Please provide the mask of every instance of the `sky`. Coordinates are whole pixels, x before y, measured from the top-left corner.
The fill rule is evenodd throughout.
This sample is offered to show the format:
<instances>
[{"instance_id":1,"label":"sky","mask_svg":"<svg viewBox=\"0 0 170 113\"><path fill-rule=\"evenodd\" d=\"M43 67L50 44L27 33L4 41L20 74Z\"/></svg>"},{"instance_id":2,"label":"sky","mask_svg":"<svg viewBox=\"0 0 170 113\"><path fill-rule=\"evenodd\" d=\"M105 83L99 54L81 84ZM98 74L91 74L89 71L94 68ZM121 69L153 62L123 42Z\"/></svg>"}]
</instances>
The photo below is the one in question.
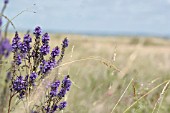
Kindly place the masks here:
<instances>
[{"instance_id":1,"label":"sky","mask_svg":"<svg viewBox=\"0 0 170 113\"><path fill-rule=\"evenodd\" d=\"M13 22L17 30L25 31L29 29L30 31L37 25L41 26L44 30L54 32L74 33L93 34L130 34L134 35L138 34L149 35L170 36L170 0L9 0L9 4L7 9L5 13L9 18L12 18L25 9L30 10L23 13L13 20ZM0 2L0 8L2 5ZM32 13L35 11L37 13Z\"/></svg>"}]
</instances>

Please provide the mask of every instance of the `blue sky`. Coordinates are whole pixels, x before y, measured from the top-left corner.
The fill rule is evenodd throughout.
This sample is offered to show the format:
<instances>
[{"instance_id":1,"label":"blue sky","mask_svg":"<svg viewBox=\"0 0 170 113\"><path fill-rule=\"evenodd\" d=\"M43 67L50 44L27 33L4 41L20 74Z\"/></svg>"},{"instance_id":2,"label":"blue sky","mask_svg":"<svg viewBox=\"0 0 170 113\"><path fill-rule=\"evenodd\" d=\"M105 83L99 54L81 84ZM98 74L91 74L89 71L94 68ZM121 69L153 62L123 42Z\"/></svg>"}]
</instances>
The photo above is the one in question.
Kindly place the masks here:
<instances>
[{"instance_id":1,"label":"blue sky","mask_svg":"<svg viewBox=\"0 0 170 113\"><path fill-rule=\"evenodd\" d=\"M42 26L44 30L56 32L60 32L71 33L71 32L78 33L91 33L96 34L94 33L105 34L138 34L161 35L170 35L170 0L11 0L5 13L9 18L13 17L23 10L29 8L29 9L37 12L36 14L29 12L25 12L19 16L13 21L15 25L18 30L22 30L33 29L37 25ZM33 4L37 4L34 7Z\"/></svg>"}]
</instances>

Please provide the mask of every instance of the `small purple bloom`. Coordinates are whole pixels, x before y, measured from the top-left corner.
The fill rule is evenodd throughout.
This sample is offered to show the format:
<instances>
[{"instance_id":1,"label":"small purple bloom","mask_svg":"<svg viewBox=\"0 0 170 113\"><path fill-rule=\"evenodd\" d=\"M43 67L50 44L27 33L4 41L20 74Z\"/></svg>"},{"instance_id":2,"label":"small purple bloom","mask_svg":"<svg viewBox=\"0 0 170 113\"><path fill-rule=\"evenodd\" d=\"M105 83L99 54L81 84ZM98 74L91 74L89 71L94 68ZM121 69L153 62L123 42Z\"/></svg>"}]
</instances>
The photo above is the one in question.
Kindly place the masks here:
<instances>
[{"instance_id":1,"label":"small purple bloom","mask_svg":"<svg viewBox=\"0 0 170 113\"><path fill-rule=\"evenodd\" d=\"M27 84L26 83L23 79L23 76L18 76L14 82L13 83L13 89L18 92L24 89L26 89Z\"/></svg>"},{"instance_id":2,"label":"small purple bloom","mask_svg":"<svg viewBox=\"0 0 170 113\"><path fill-rule=\"evenodd\" d=\"M57 110L58 106L56 105L54 105L53 108L53 112L55 112Z\"/></svg>"},{"instance_id":3,"label":"small purple bloom","mask_svg":"<svg viewBox=\"0 0 170 113\"><path fill-rule=\"evenodd\" d=\"M53 69L56 63L56 61L54 60L50 60L52 61L44 61L43 64L40 65L40 69L43 74L45 74L49 72L51 69L52 71L52 67Z\"/></svg>"},{"instance_id":4,"label":"small purple bloom","mask_svg":"<svg viewBox=\"0 0 170 113\"><path fill-rule=\"evenodd\" d=\"M62 110L66 107L67 103L66 101L62 102L61 102L58 107L60 111L61 110Z\"/></svg>"},{"instance_id":5,"label":"small purple bloom","mask_svg":"<svg viewBox=\"0 0 170 113\"><path fill-rule=\"evenodd\" d=\"M50 96L53 97L57 95L57 90L60 84L60 80L59 82L58 80L52 84L51 87Z\"/></svg>"},{"instance_id":6,"label":"small purple bloom","mask_svg":"<svg viewBox=\"0 0 170 113\"><path fill-rule=\"evenodd\" d=\"M33 33L37 36L35 37L39 37L41 35L42 31L40 27L38 26L37 26L34 31Z\"/></svg>"},{"instance_id":7,"label":"small purple bloom","mask_svg":"<svg viewBox=\"0 0 170 113\"><path fill-rule=\"evenodd\" d=\"M59 93L58 92L58 96L61 98L64 97L67 91L69 91L71 85L71 81L69 80L69 76L67 76L63 79L62 83L62 87Z\"/></svg>"},{"instance_id":8,"label":"small purple bloom","mask_svg":"<svg viewBox=\"0 0 170 113\"><path fill-rule=\"evenodd\" d=\"M63 44L62 44L64 48L68 47L68 44L69 42L67 38L66 38L63 40Z\"/></svg>"},{"instance_id":9,"label":"small purple bloom","mask_svg":"<svg viewBox=\"0 0 170 113\"><path fill-rule=\"evenodd\" d=\"M48 33L45 33L42 37L42 43L44 44L48 44L49 39L50 41L50 35L49 37Z\"/></svg>"},{"instance_id":10,"label":"small purple bloom","mask_svg":"<svg viewBox=\"0 0 170 113\"><path fill-rule=\"evenodd\" d=\"M22 59L20 55L17 55L16 58L16 64L19 65L22 63Z\"/></svg>"},{"instance_id":11,"label":"small purple bloom","mask_svg":"<svg viewBox=\"0 0 170 113\"><path fill-rule=\"evenodd\" d=\"M32 42L32 39L30 35L28 34L27 33L24 37L24 42L28 44Z\"/></svg>"},{"instance_id":12,"label":"small purple bloom","mask_svg":"<svg viewBox=\"0 0 170 113\"><path fill-rule=\"evenodd\" d=\"M47 55L50 51L50 46L45 44L46 45L42 45L40 49L41 54L43 55Z\"/></svg>"},{"instance_id":13,"label":"small purple bloom","mask_svg":"<svg viewBox=\"0 0 170 113\"><path fill-rule=\"evenodd\" d=\"M55 58L57 56L60 54L60 50L58 46L56 46L51 53L51 57Z\"/></svg>"},{"instance_id":14,"label":"small purple bloom","mask_svg":"<svg viewBox=\"0 0 170 113\"><path fill-rule=\"evenodd\" d=\"M32 81L34 81L38 76L34 71L32 74L31 72L30 79Z\"/></svg>"},{"instance_id":15,"label":"small purple bloom","mask_svg":"<svg viewBox=\"0 0 170 113\"><path fill-rule=\"evenodd\" d=\"M61 88L60 92L58 94L59 98L65 97L66 93L66 90L63 88Z\"/></svg>"},{"instance_id":16,"label":"small purple bloom","mask_svg":"<svg viewBox=\"0 0 170 113\"><path fill-rule=\"evenodd\" d=\"M12 83L12 91L15 91L20 94L19 95L18 97L21 98L23 98L25 94L25 92L28 86L28 82L27 82L25 77L25 80L23 76L17 76L16 78Z\"/></svg>"},{"instance_id":17,"label":"small purple bloom","mask_svg":"<svg viewBox=\"0 0 170 113\"><path fill-rule=\"evenodd\" d=\"M62 88L65 88L68 92L69 90L71 85L71 81L69 80L69 76L67 76L63 79L62 84Z\"/></svg>"},{"instance_id":18,"label":"small purple bloom","mask_svg":"<svg viewBox=\"0 0 170 113\"><path fill-rule=\"evenodd\" d=\"M25 93L24 89L23 91L20 91L19 96L20 99L24 97Z\"/></svg>"},{"instance_id":19,"label":"small purple bloom","mask_svg":"<svg viewBox=\"0 0 170 113\"><path fill-rule=\"evenodd\" d=\"M52 91L54 89L57 89L59 87L60 83L60 81L58 80L52 84L51 87Z\"/></svg>"},{"instance_id":20,"label":"small purple bloom","mask_svg":"<svg viewBox=\"0 0 170 113\"><path fill-rule=\"evenodd\" d=\"M30 48L30 46L28 47L29 46L25 43L21 43L19 44L19 48L22 54L23 53L27 53L29 48Z\"/></svg>"},{"instance_id":21,"label":"small purple bloom","mask_svg":"<svg viewBox=\"0 0 170 113\"><path fill-rule=\"evenodd\" d=\"M36 78L39 76L34 72L32 74L31 72L30 79L30 83L34 86L35 86L35 82L34 84Z\"/></svg>"},{"instance_id":22,"label":"small purple bloom","mask_svg":"<svg viewBox=\"0 0 170 113\"><path fill-rule=\"evenodd\" d=\"M19 50L20 48L21 53L28 53L26 52L30 51L31 47L30 43L32 42L32 39L29 34L26 34L24 37L24 39L22 43L18 44L19 46Z\"/></svg>"},{"instance_id":23,"label":"small purple bloom","mask_svg":"<svg viewBox=\"0 0 170 113\"><path fill-rule=\"evenodd\" d=\"M17 51L18 47L19 49L20 42L20 38L17 32L16 31L15 36L12 41L12 47L13 51Z\"/></svg>"}]
</instances>

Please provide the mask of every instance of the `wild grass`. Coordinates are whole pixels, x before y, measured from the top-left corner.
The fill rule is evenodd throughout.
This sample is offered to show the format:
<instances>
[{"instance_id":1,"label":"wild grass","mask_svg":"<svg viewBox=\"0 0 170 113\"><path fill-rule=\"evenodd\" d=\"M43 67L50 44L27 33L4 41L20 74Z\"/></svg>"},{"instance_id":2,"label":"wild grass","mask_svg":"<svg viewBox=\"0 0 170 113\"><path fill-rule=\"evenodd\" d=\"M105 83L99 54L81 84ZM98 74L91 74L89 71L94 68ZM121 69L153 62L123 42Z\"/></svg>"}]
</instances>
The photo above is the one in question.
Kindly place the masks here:
<instances>
[{"instance_id":1,"label":"wild grass","mask_svg":"<svg viewBox=\"0 0 170 113\"><path fill-rule=\"evenodd\" d=\"M170 66L170 41L168 40L152 38L140 38L114 37L95 37L75 35L51 35L52 38L50 44L52 48L60 43L65 36L69 37L70 42L70 46L66 52L67 53L61 66L56 69L52 71L51 75L54 75L50 78L47 78L46 81L52 81L54 76L59 72L60 77L69 73L73 84L69 93L65 98L68 102L67 108L61 112L68 113L170 113L170 90L169 92L170 72L169 68ZM44 88L42 85L39 90L33 95L35 99L31 99L28 104L39 101ZM20 107L15 109L14 112L17 113L22 110L24 113L25 106L24 108L23 103ZM10 61L4 65L7 66L3 69L7 71ZM4 74L1 74L1 79L4 80ZM1 87L3 84L1 81Z\"/></svg>"}]
</instances>

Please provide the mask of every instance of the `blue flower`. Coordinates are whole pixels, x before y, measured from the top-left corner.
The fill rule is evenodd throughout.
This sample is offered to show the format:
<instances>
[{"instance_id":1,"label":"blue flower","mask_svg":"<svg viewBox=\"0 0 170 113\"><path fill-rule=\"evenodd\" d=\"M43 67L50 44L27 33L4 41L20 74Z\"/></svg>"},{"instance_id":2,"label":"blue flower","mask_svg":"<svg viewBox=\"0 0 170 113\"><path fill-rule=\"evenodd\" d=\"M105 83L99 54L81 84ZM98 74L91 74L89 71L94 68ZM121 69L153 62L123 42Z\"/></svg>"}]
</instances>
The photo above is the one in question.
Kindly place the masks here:
<instances>
[{"instance_id":1,"label":"blue flower","mask_svg":"<svg viewBox=\"0 0 170 113\"><path fill-rule=\"evenodd\" d=\"M56 62L55 60L51 60L49 61L43 61L41 65L40 66L40 70L43 74L47 74L50 70L52 70L53 67L54 69Z\"/></svg>"},{"instance_id":2,"label":"blue flower","mask_svg":"<svg viewBox=\"0 0 170 113\"><path fill-rule=\"evenodd\" d=\"M12 48L15 53L18 49L20 44L20 38L17 32L16 31L15 36L12 41Z\"/></svg>"},{"instance_id":3,"label":"blue flower","mask_svg":"<svg viewBox=\"0 0 170 113\"><path fill-rule=\"evenodd\" d=\"M18 96L19 98L23 98L25 94L25 92L28 86L27 77L26 75L25 80L23 76L17 76L16 78L12 83L12 91L15 91L20 94Z\"/></svg>"},{"instance_id":4,"label":"blue flower","mask_svg":"<svg viewBox=\"0 0 170 113\"><path fill-rule=\"evenodd\" d=\"M71 82L69 79L69 76L67 76L63 79L62 83L62 87L59 93L58 94L58 95L60 98L65 97L66 92L70 90Z\"/></svg>"},{"instance_id":5,"label":"blue flower","mask_svg":"<svg viewBox=\"0 0 170 113\"><path fill-rule=\"evenodd\" d=\"M37 77L38 75L34 72L32 72L30 76L30 81L34 81Z\"/></svg>"},{"instance_id":6,"label":"blue flower","mask_svg":"<svg viewBox=\"0 0 170 113\"><path fill-rule=\"evenodd\" d=\"M16 59L16 64L19 65L22 63L22 59L20 55L19 54L17 55L15 61Z\"/></svg>"},{"instance_id":7,"label":"blue flower","mask_svg":"<svg viewBox=\"0 0 170 113\"><path fill-rule=\"evenodd\" d=\"M60 50L58 46L57 46L52 50L51 54L51 58L52 57L54 58L60 54Z\"/></svg>"},{"instance_id":8,"label":"blue flower","mask_svg":"<svg viewBox=\"0 0 170 113\"><path fill-rule=\"evenodd\" d=\"M30 82L34 87L35 85L35 81L38 76L37 73L33 72L32 72L30 76Z\"/></svg>"},{"instance_id":9,"label":"blue flower","mask_svg":"<svg viewBox=\"0 0 170 113\"><path fill-rule=\"evenodd\" d=\"M58 105L59 110L62 110L66 107L67 103L66 101L62 102Z\"/></svg>"},{"instance_id":10,"label":"blue flower","mask_svg":"<svg viewBox=\"0 0 170 113\"><path fill-rule=\"evenodd\" d=\"M14 82L13 83L13 89L18 92L24 89L26 89L26 84L23 78L23 76L18 76Z\"/></svg>"},{"instance_id":11,"label":"blue flower","mask_svg":"<svg viewBox=\"0 0 170 113\"><path fill-rule=\"evenodd\" d=\"M59 82L58 80L52 84L51 87L50 96L53 97L57 95L57 90L60 84L60 80Z\"/></svg>"},{"instance_id":12,"label":"blue flower","mask_svg":"<svg viewBox=\"0 0 170 113\"><path fill-rule=\"evenodd\" d=\"M50 35L49 37L48 33L45 33L42 37L42 43L44 44L48 44L48 43L50 39Z\"/></svg>"},{"instance_id":13,"label":"blue flower","mask_svg":"<svg viewBox=\"0 0 170 113\"><path fill-rule=\"evenodd\" d=\"M64 48L68 47L68 44L69 42L67 38L66 38L63 40L63 44L62 44Z\"/></svg>"},{"instance_id":14,"label":"blue flower","mask_svg":"<svg viewBox=\"0 0 170 113\"><path fill-rule=\"evenodd\" d=\"M40 49L41 54L43 55L47 55L50 51L50 46L45 44L46 45L42 45Z\"/></svg>"},{"instance_id":15,"label":"blue flower","mask_svg":"<svg viewBox=\"0 0 170 113\"><path fill-rule=\"evenodd\" d=\"M58 94L59 98L65 97L66 93L66 90L63 88L61 88L60 92Z\"/></svg>"},{"instance_id":16,"label":"blue flower","mask_svg":"<svg viewBox=\"0 0 170 113\"><path fill-rule=\"evenodd\" d=\"M28 44L32 42L32 39L30 35L28 34L27 33L24 37L24 42Z\"/></svg>"},{"instance_id":17,"label":"blue flower","mask_svg":"<svg viewBox=\"0 0 170 113\"><path fill-rule=\"evenodd\" d=\"M55 112L57 110L58 106L56 105L54 105L53 108L53 112Z\"/></svg>"},{"instance_id":18,"label":"blue flower","mask_svg":"<svg viewBox=\"0 0 170 113\"><path fill-rule=\"evenodd\" d=\"M29 48L27 44L25 43L20 43L19 46L19 50L20 48L21 53L27 53L28 52L28 48Z\"/></svg>"},{"instance_id":19,"label":"blue flower","mask_svg":"<svg viewBox=\"0 0 170 113\"><path fill-rule=\"evenodd\" d=\"M67 76L63 79L62 84L62 88L65 88L68 92L69 90L71 85L71 81L69 80L69 76Z\"/></svg>"},{"instance_id":20,"label":"blue flower","mask_svg":"<svg viewBox=\"0 0 170 113\"><path fill-rule=\"evenodd\" d=\"M36 37L39 37L41 35L42 31L40 27L38 26L37 26L34 31L33 33L34 33Z\"/></svg>"}]
</instances>

